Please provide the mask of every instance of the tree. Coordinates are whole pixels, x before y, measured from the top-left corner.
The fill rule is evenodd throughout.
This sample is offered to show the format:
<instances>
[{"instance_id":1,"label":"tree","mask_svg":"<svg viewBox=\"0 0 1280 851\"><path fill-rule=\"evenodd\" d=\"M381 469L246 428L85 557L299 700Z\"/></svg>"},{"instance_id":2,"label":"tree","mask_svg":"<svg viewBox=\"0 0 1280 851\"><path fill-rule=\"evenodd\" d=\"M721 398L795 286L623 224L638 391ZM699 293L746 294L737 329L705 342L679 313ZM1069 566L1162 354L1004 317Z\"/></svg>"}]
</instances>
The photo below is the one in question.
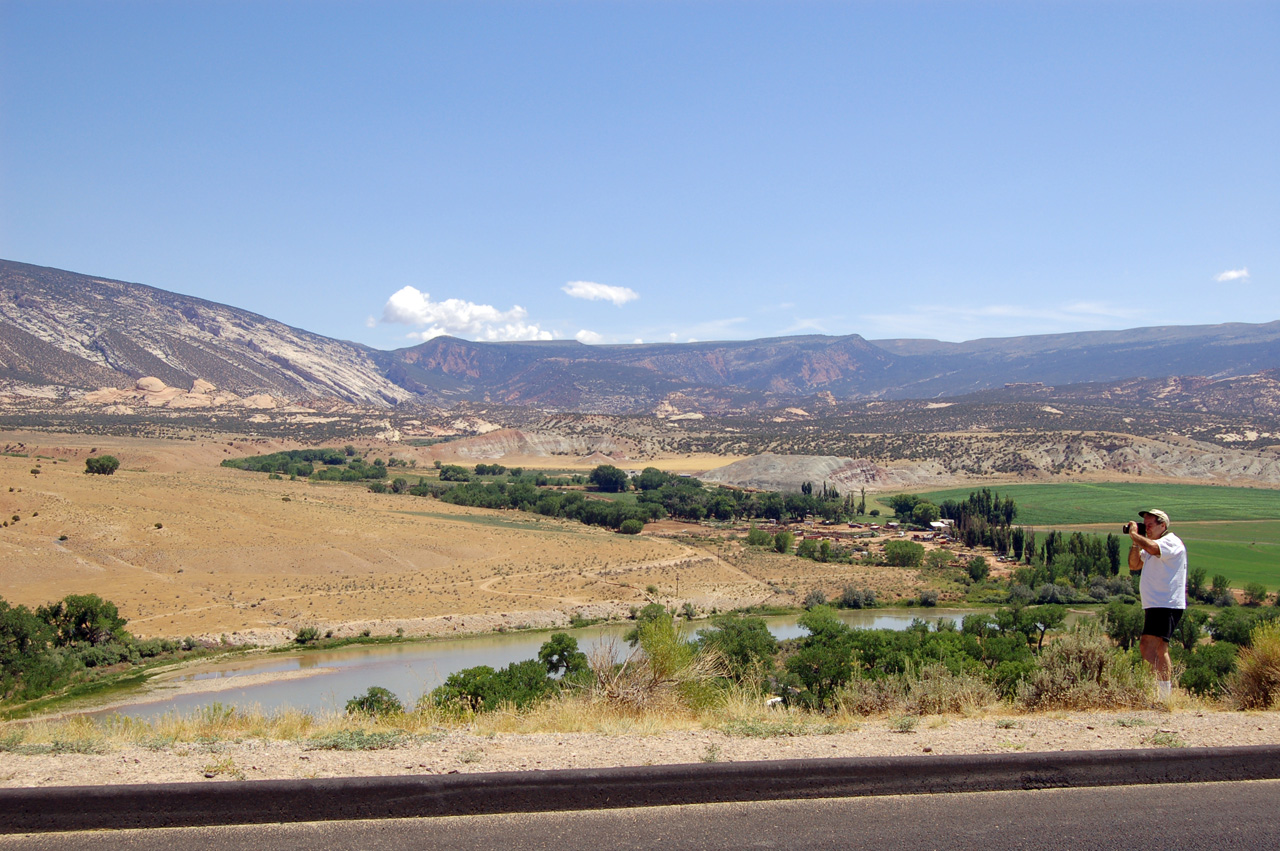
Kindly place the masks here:
<instances>
[{"instance_id":1,"label":"tree","mask_svg":"<svg viewBox=\"0 0 1280 851\"><path fill-rule=\"evenodd\" d=\"M1036 653L1042 651L1045 634L1050 630L1060 628L1065 621L1067 611L1065 607L1061 605L1052 604L1033 607L1023 610L1029 613L1030 623L1037 633L1037 640Z\"/></svg>"},{"instance_id":2,"label":"tree","mask_svg":"<svg viewBox=\"0 0 1280 851\"><path fill-rule=\"evenodd\" d=\"M719 616L712 621L714 628L699 630L697 634L699 642L705 647L714 648L724 659L733 678L740 680L754 672L766 673L773 667L773 659L778 650L778 642L769 631L764 619L756 617Z\"/></svg>"},{"instance_id":3,"label":"tree","mask_svg":"<svg viewBox=\"0 0 1280 851\"><path fill-rule=\"evenodd\" d=\"M836 617L833 610L825 606L816 606L798 618L797 624L809 631L809 635L800 641L799 650L786 661L786 669L796 677L809 693L811 701L820 706L825 705L839 688L854 676L853 655L853 630Z\"/></svg>"},{"instance_id":4,"label":"tree","mask_svg":"<svg viewBox=\"0 0 1280 851\"><path fill-rule=\"evenodd\" d=\"M635 479L634 483L637 489L644 491L655 490L659 489L671 482L672 478L670 475L654 467L645 467Z\"/></svg>"},{"instance_id":5,"label":"tree","mask_svg":"<svg viewBox=\"0 0 1280 851\"><path fill-rule=\"evenodd\" d=\"M1186 650L1190 651L1194 649L1202 634L1204 626L1209 618L1209 613L1202 609L1190 608L1185 611L1174 632L1174 641Z\"/></svg>"},{"instance_id":6,"label":"tree","mask_svg":"<svg viewBox=\"0 0 1280 851\"><path fill-rule=\"evenodd\" d=\"M794 533L784 530L779 532L774 536L773 543L775 551L782 554L790 553L794 542Z\"/></svg>"},{"instance_id":7,"label":"tree","mask_svg":"<svg viewBox=\"0 0 1280 851\"><path fill-rule=\"evenodd\" d=\"M1109 533L1106 539L1106 551L1110 569L1111 575L1115 576L1119 574L1121 562L1121 543L1119 537L1113 533Z\"/></svg>"},{"instance_id":8,"label":"tree","mask_svg":"<svg viewBox=\"0 0 1280 851\"><path fill-rule=\"evenodd\" d=\"M1206 583L1208 578L1207 569L1203 567L1195 567L1190 570L1188 574L1187 587L1187 594L1190 599L1198 601L1206 601Z\"/></svg>"},{"instance_id":9,"label":"tree","mask_svg":"<svg viewBox=\"0 0 1280 851\"><path fill-rule=\"evenodd\" d=\"M887 542L884 548L886 561L889 565L903 567L918 567L922 565L924 557L924 547L917 543L904 540L893 540Z\"/></svg>"},{"instance_id":10,"label":"tree","mask_svg":"<svg viewBox=\"0 0 1280 851\"><path fill-rule=\"evenodd\" d=\"M630 480L625 472L614 465L598 465L590 474L589 481L599 490L605 492L624 492L630 487Z\"/></svg>"},{"instance_id":11,"label":"tree","mask_svg":"<svg viewBox=\"0 0 1280 851\"><path fill-rule=\"evenodd\" d=\"M954 561L954 556L950 551L943 549L937 549L929 551L926 555L925 564L931 569L941 569L950 565Z\"/></svg>"},{"instance_id":12,"label":"tree","mask_svg":"<svg viewBox=\"0 0 1280 851\"><path fill-rule=\"evenodd\" d=\"M1215 605L1233 605L1235 601L1230 589L1230 580L1225 574L1215 574L1212 579L1210 592Z\"/></svg>"},{"instance_id":13,"label":"tree","mask_svg":"<svg viewBox=\"0 0 1280 851\"><path fill-rule=\"evenodd\" d=\"M547 674L553 676L560 674L568 676L587 670L588 666L587 656L579 650L577 640L566 633L553 633L550 639L541 646L537 659L545 666Z\"/></svg>"},{"instance_id":14,"label":"tree","mask_svg":"<svg viewBox=\"0 0 1280 851\"><path fill-rule=\"evenodd\" d=\"M111 475L118 469L120 463L118 459L110 455L104 455L100 456L93 456L86 459L86 474Z\"/></svg>"},{"instance_id":15,"label":"tree","mask_svg":"<svg viewBox=\"0 0 1280 851\"><path fill-rule=\"evenodd\" d=\"M981 556L974 556L970 560L967 566L967 572L973 582L980 582L984 580L988 577L990 568L986 559Z\"/></svg>"},{"instance_id":16,"label":"tree","mask_svg":"<svg viewBox=\"0 0 1280 851\"><path fill-rule=\"evenodd\" d=\"M104 600L95 594L83 595L69 595L61 601L39 607L36 613L39 618L52 627L54 644L58 646L69 646L81 642L93 645L105 644L128 636L123 627L128 621L120 615L115 604Z\"/></svg>"},{"instance_id":17,"label":"tree","mask_svg":"<svg viewBox=\"0 0 1280 851\"><path fill-rule=\"evenodd\" d=\"M920 497L913 494L900 494L888 497L887 502L894 510L896 515L902 519L911 519L916 504L920 502Z\"/></svg>"},{"instance_id":18,"label":"tree","mask_svg":"<svg viewBox=\"0 0 1280 851\"><path fill-rule=\"evenodd\" d=\"M927 526L931 523L937 521L941 515L939 507L931 502L922 500L914 506L912 513L912 518L915 523L922 526Z\"/></svg>"},{"instance_id":19,"label":"tree","mask_svg":"<svg viewBox=\"0 0 1280 851\"><path fill-rule=\"evenodd\" d=\"M1105 613L1106 633L1126 651L1137 644L1143 627L1144 616L1141 606L1136 604L1126 604L1118 600L1113 600L1108 606Z\"/></svg>"}]
</instances>

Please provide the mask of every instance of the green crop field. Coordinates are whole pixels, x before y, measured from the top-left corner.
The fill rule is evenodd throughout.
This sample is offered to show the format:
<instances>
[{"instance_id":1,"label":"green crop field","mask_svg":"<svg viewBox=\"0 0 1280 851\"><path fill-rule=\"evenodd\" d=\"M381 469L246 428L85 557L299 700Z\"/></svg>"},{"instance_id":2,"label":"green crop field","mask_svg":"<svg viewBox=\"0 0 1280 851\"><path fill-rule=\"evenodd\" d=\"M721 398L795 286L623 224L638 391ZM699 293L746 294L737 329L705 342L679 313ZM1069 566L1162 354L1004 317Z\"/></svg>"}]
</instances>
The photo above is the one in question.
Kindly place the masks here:
<instances>
[{"instance_id":1,"label":"green crop field","mask_svg":"<svg viewBox=\"0 0 1280 851\"><path fill-rule=\"evenodd\" d=\"M1190 521L1280 520L1280 490L1223 487L1181 484L1083 483L1012 485L990 488L1002 498L1012 498L1018 506L1017 523L1034 526L1056 526L1098 523L1121 523L1137 517L1137 511L1149 508L1160 508L1168 513L1174 524ZM963 500L976 488L960 488L918 494L936 503L948 499Z\"/></svg>"},{"instance_id":2,"label":"green crop field","mask_svg":"<svg viewBox=\"0 0 1280 851\"><path fill-rule=\"evenodd\" d=\"M1220 573L1228 577L1232 585L1239 588L1249 582L1260 582L1273 591L1280 590L1280 491L1275 490L1182 484L1067 483L1034 485L1012 485L991 488L1002 498L1012 498L1018 506L1018 524L1043 528L1119 533L1123 522L1136 518L1139 510L1158 507L1170 514L1172 530L1187 543L1191 567L1204 567L1211 576ZM963 500L976 488L964 488L919 493L932 501Z\"/></svg>"}]
</instances>

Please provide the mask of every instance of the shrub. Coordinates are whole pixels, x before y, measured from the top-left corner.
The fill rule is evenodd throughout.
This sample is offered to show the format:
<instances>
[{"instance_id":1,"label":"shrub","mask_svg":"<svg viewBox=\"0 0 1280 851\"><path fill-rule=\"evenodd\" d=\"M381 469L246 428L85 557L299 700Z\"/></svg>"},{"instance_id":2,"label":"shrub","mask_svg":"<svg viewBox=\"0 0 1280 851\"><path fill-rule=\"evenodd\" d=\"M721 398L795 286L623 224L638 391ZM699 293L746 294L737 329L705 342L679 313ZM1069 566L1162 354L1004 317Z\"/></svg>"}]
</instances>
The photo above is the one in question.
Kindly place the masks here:
<instances>
[{"instance_id":1,"label":"shrub","mask_svg":"<svg viewBox=\"0 0 1280 851\"><path fill-rule=\"evenodd\" d=\"M1046 647L1040 658L1040 667L1019 686L1017 701L1028 710L1067 709L1072 710L1142 707L1151 704L1148 696L1151 674L1145 664L1131 654L1117 652L1109 643L1101 625L1091 620L1081 620L1074 629Z\"/></svg>"},{"instance_id":2,"label":"shrub","mask_svg":"<svg viewBox=\"0 0 1280 851\"><path fill-rule=\"evenodd\" d=\"M1272 610L1251 611L1241 608L1229 608L1220 612L1209 623L1208 630L1214 641L1225 641L1247 647L1251 641L1251 635L1258 625L1275 620L1280 614Z\"/></svg>"},{"instance_id":3,"label":"shrub","mask_svg":"<svg viewBox=\"0 0 1280 851\"><path fill-rule=\"evenodd\" d=\"M1179 685L1189 692L1206 697L1217 698L1223 695L1232 674L1236 671L1238 646L1227 642L1220 642L1198 646L1191 652L1175 652L1175 660L1186 667L1179 679Z\"/></svg>"},{"instance_id":4,"label":"shrub","mask_svg":"<svg viewBox=\"0 0 1280 851\"><path fill-rule=\"evenodd\" d=\"M769 546L772 542L772 538L769 533L752 525L748 531L746 538L746 543L750 545L759 546Z\"/></svg>"},{"instance_id":5,"label":"shrub","mask_svg":"<svg viewBox=\"0 0 1280 851\"><path fill-rule=\"evenodd\" d=\"M90 457L86 459L86 474L111 475L118 469L120 463L118 459L110 455L104 455Z\"/></svg>"},{"instance_id":6,"label":"shrub","mask_svg":"<svg viewBox=\"0 0 1280 851\"><path fill-rule=\"evenodd\" d=\"M1237 661L1237 670L1229 685L1229 692L1238 706L1243 709L1266 709L1280 704L1280 622L1270 621L1255 628L1250 634L1250 646L1241 649Z\"/></svg>"},{"instance_id":7,"label":"shrub","mask_svg":"<svg viewBox=\"0 0 1280 851\"><path fill-rule=\"evenodd\" d=\"M643 522L638 519L630 518L621 523L619 530L620 533L628 535L637 535L642 531L644 526Z\"/></svg>"},{"instance_id":8,"label":"shrub","mask_svg":"<svg viewBox=\"0 0 1280 851\"><path fill-rule=\"evenodd\" d=\"M1257 606L1265 603L1267 598L1267 588L1261 583L1256 581L1247 583L1244 588L1246 599L1249 605Z\"/></svg>"},{"instance_id":9,"label":"shrub","mask_svg":"<svg viewBox=\"0 0 1280 851\"><path fill-rule=\"evenodd\" d=\"M299 644L306 644L313 643L319 640L321 635L320 630L314 626L306 626L299 629L295 636L295 642Z\"/></svg>"},{"instance_id":10,"label":"shrub","mask_svg":"<svg viewBox=\"0 0 1280 851\"><path fill-rule=\"evenodd\" d=\"M816 606L827 605L827 600L826 595L819 589L815 588L810 590L804 598L803 605L806 610L814 608Z\"/></svg>"},{"instance_id":11,"label":"shrub","mask_svg":"<svg viewBox=\"0 0 1280 851\"><path fill-rule=\"evenodd\" d=\"M491 711L503 704L511 704L518 708L525 708L552 691L554 684L547 674L545 663L535 660L527 660L511 664L499 670L484 665L466 669L451 675L443 684L432 691L428 697L438 706L460 708L476 712Z\"/></svg>"},{"instance_id":12,"label":"shrub","mask_svg":"<svg viewBox=\"0 0 1280 851\"><path fill-rule=\"evenodd\" d=\"M784 554L790 553L794 542L794 533L785 530L779 532L774 536L773 541L774 550L779 553Z\"/></svg>"},{"instance_id":13,"label":"shrub","mask_svg":"<svg viewBox=\"0 0 1280 851\"><path fill-rule=\"evenodd\" d=\"M611 645L598 647L589 660L593 679L591 687L594 697L623 710L639 711L679 702L691 707L707 703L713 694L711 684L728 673L724 660L712 647L702 648L686 640L684 632L669 614L642 623L638 627L638 647L619 663L616 659L615 648Z\"/></svg>"},{"instance_id":14,"label":"shrub","mask_svg":"<svg viewBox=\"0 0 1280 851\"><path fill-rule=\"evenodd\" d=\"M837 608L852 609L874 608L877 604L875 591L871 589L857 589L851 585L845 587L837 603Z\"/></svg>"},{"instance_id":15,"label":"shrub","mask_svg":"<svg viewBox=\"0 0 1280 851\"><path fill-rule=\"evenodd\" d=\"M345 706L346 714L351 715L357 715L382 716L403 713L404 707L397 697L388 689L377 686L371 686L364 695L355 697L348 701Z\"/></svg>"}]
</instances>

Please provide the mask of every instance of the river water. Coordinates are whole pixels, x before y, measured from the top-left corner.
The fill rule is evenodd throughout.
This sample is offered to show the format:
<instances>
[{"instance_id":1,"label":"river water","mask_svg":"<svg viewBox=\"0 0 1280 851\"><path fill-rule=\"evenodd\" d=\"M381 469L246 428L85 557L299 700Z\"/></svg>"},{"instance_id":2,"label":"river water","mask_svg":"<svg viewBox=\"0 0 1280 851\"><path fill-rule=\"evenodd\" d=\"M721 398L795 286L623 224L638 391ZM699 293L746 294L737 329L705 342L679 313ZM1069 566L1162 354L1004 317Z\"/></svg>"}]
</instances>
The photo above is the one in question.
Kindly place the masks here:
<instances>
[{"instance_id":1,"label":"river water","mask_svg":"<svg viewBox=\"0 0 1280 851\"><path fill-rule=\"evenodd\" d=\"M93 713L98 716L110 714L147 719L170 713L186 715L213 704L270 712L290 707L315 713L342 712L348 699L364 694L372 685L389 689L408 707L455 672L482 664L497 668L536 657L551 631L509 633L391 645L350 646L329 651L304 651L194 666L166 681L177 683L212 679L229 680L253 678L253 683L239 688L220 682L218 691L182 695ZM891 610L842 610L836 614L851 627L865 629L906 629L915 618L935 623L946 618L958 622L974 610L896 609ZM612 624L566 630L588 654L596 647L614 643L620 656L630 649L621 638L633 624ZM779 639L797 638L808 633L797 624L797 615L764 618L772 634ZM694 622L694 630L710 625ZM299 676L302 671L315 676Z\"/></svg>"}]
</instances>

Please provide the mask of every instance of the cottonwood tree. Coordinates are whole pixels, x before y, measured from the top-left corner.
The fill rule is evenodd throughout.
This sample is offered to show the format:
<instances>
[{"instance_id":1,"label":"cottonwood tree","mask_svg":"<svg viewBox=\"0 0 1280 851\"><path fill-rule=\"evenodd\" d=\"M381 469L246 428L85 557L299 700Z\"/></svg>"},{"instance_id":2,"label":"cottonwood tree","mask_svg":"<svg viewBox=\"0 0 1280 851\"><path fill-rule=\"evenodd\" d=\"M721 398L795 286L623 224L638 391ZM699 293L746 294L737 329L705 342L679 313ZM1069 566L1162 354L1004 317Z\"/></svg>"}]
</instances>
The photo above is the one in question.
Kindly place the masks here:
<instances>
[{"instance_id":1,"label":"cottonwood tree","mask_svg":"<svg viewBox=\"0 0 1280 851\"><path fill-rule=\"evenodd\" d=\"M118 469L120 463L118 459L110 455L104 455L90 457L86 459L86 474L111 475Z\"/></svg>"}]
</instances>

